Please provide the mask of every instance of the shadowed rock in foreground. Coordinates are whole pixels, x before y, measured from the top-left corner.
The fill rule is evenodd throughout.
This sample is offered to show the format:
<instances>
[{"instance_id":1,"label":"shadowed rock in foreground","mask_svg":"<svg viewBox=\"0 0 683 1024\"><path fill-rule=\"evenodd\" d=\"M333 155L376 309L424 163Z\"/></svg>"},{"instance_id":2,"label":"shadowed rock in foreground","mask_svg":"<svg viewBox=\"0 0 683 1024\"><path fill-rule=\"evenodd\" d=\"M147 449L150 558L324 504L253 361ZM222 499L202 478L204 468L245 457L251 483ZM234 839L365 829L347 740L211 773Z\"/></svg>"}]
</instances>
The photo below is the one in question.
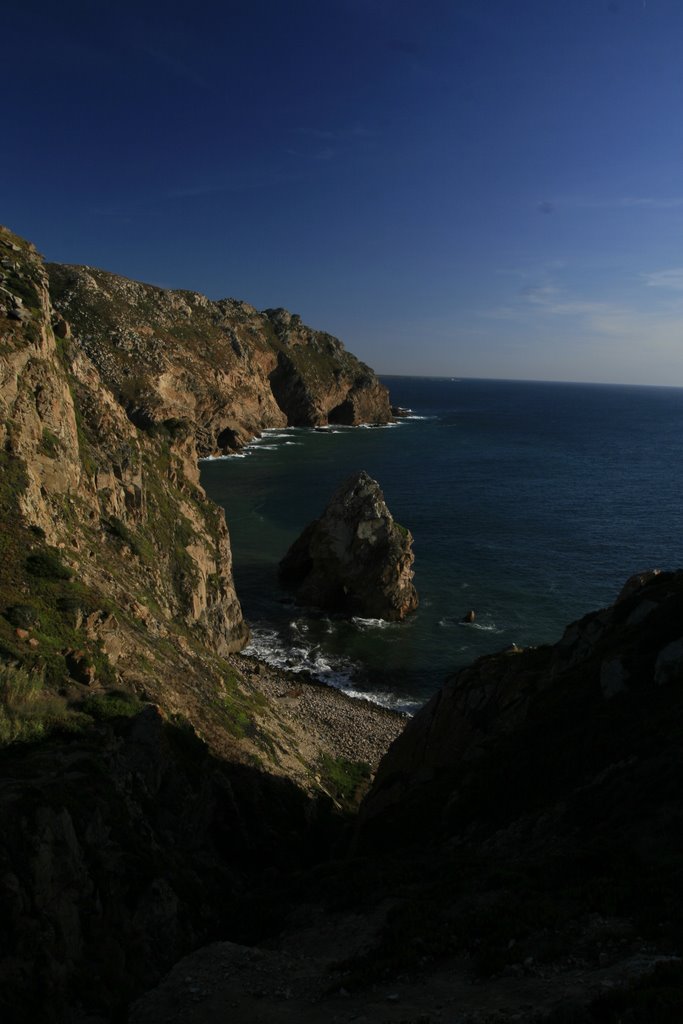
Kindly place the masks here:
<instances>
[{"instance_id":1,"label":"shadowed rock in foreground","mask_svg":"<svg viewBox=\"0 0 683 1024\"><path fill-rule=\"evenodd\" d=\"M400 621L418 606L418 598L412 579L412 537L408 530L395 522L386 504L379 484L362 470L350 478L337 490L321 517L309 524L280 563L280 577L283 584L294 591L299 602L332 611Z\"/></svg>"}]
</instances>

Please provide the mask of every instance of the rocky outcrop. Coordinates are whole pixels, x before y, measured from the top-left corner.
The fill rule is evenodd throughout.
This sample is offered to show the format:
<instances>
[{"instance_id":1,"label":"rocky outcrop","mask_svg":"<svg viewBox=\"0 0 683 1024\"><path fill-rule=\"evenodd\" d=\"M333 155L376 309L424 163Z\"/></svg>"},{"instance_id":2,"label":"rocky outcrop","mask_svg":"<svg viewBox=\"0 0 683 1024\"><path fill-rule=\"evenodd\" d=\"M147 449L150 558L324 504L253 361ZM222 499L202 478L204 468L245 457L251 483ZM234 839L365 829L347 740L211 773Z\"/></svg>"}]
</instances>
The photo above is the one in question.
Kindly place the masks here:
<instances>
[{"instance_id":1,"label":"rocky outcrop","mask_svg":"<svg viewBox=\"0 0 683 1024\"><path fill-rule=\"evenodd\" d=\"M52 307L43 261L33 246L4 229L0 231L0 274L5 316L0 316L0 456L3 474L0 501L3 522L11 525L6 534L0 590L0 654L22 660L25 654L2 612L27 592L43 626L30 665L44 672L47 658L50 676L69 676L68 649L89 649L95 660L106 660L104 675L113 680L122 674L140 680L152 659L150 648L179 629L220 655L242 648L248 635L233 584L229 540L223 513L208 501L198 482L197 445L191 428L184 420L136 427L96 366ZM87 616L76 630L67 626L58 602L79 602ZM12 295L27 315L13 319ZM60 579L45 588L39 581Z\"/></svg>"},{"instance_id":2,"label":"rocky outcrop","mask_svg":"<svg viewBox=\"0 0 683 1024\"><path fill-rule=\"evenodd\" d=\"M169 722L153 705L133 717L101 725L95 733L60 743L55 737L40 750L4 751L4 781L0 812L0 1009L3 1021L30 1024L37 1020L72 1020L76 1003L101 1020L118 1020L130 997L151 984L181 955L220 928L246 929L238 908L243 889L267 870L273 878L306 863L331 826L324 807L317 808L296 785L245 766L217 762L193 730Z\"/></svg>"},{"instance_id":3,"label":"rocky outcrop","mask_svg":"<svg viewBox=\"0 0 683 1024\"><path fill-rule=\"evenodd\" d=\"M414 718L384 760L362 812L362 834L373 841L403 842L419 834L443 839L466 830L473 821L495 821L497 826L526 814L547 814L554 805L552 829L572 828L570 822L589 798L594 809L604 801L598 828L613 834L645 827L635 821L669 799L659 787L661 764L667 763L672 776L683 776L683 759L669 724L683 712L683 573L648 572L631 578L613 605L570 625L555 646L511 650L482 658L455 674ZM644 795L652 785L649 809ZM633 821L622 817L630 807Z\"/></svg>"},{"instance_id":4,"label":"rocky outcrop","mask_svg":"<svg viewBox=\"0 0 683 1024\"><path fill-rule=\"evenodd\" d=\"M48 266L30 244L3 228L0 233L0 441L3 475L0 508L4 522L12 524L3 553L4 573L0 588L0 655L71 684L124 685L204 722L205 734L222 749L258 757L245 738L236 745L207 713L207 693L221 692L227 675L223 665L210 663L209 651L222 658L245 645L248 634L233 584L229 538L223 512L208 501L199 483L198 458L215 450L233 450L267 426L326 423L340 406L347 421L390 419L387 393L372 374L335 339L310 329L284 310L258 311L234 299L215 303L196 293L166 291L89 268ZM18 604L29 605L40 625L23 638L3 612ZM26 570L31 558L40 567L38 576Z\"/></svg>"},{"instance_id":5,"label":"rocky outcrop","mask_svg":"<svg viewBox=\"0 0 683 1024\"><path fill-rule=\"evenodd\" d=\"M412 536L406 528L395 522L387 506L378 483L364 471L350 478L338 489L320 518L311 523L292 546L280 565L280 577L283 585L294 590L298 602L334 612L399 621L418 606L418 598L412 579Z\"/></svg>"},{"instance_id":6,"label":"rocky outcrop","mask_svg":"<svg viewBox=\"0 0 683 1024\"><path fill-rule=\"evenodd\" d=\"M252 305L233 299L211 301L199 293L165 290L92 268L49 264L51 299L78 342L134 424L145 429L165 427L190 430L199 456L236 449L266 428L282 426L312 426L338 423L386 423L392 419L388 394L370 369L350 354L336 338L303 325L300 317L278 308L259 313Z\"/></svg>"},{"instance_id":7,"label":"rocky outcrop","mask_svg":"<svg viewBox=\"0 0 683 1024\"><path fill-rule=\"evenodd\" d=\"M49 284L43 260L30 243L0 228L0 756L4 781L0 795L0 1014L4 1021L71 1020L78 1006L105 1019L119 1019L123 1003L178 956L230 919L234 925L245 887L284 866L294 848L298 867L316 847L316 816L343 808L366 783L369 767L347 761L351 740L336 749L328 734L304 727L284 709L293 682L272 681L273 697L258 670L232 657L249 637L233 583L229 538L223 511L209 501L199 483L198 456L236 447L264 427L294 421L327 422L328 411L354 396L376 393L378 406L364 411L381 420L386 394L373 376L334 340L305 328L282 310L266 316L238 302L214 303L191 293L170 293L83 268L52 268ZM275 395L269 380L285 351L299 368ZM306 401L298 406L292 392L305 381Z\"/></svg>"}]
</instances>

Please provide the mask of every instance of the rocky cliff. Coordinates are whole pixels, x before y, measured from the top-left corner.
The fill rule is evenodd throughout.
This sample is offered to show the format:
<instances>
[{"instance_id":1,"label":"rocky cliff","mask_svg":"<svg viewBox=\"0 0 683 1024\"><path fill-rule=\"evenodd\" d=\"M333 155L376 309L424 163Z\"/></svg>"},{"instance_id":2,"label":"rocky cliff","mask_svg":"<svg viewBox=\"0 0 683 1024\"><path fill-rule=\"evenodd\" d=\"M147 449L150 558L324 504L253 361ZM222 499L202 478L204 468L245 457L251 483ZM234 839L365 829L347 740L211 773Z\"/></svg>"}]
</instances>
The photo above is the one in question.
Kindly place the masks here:
<instances>
[{"instance_id":1,"label":"rocky cliff","mask_svg":"<svg viewBox=\"0 0 683 1024\"><path fill-rule=\"evenodd\" d=\"M671 756L665 752L667 743L678 740L667 725L683 711L683 573L648 572L630 579L613 605L570 625L555 646L510 650L482 658L452 676L415 717L386 756L363 809L362 829L395 844L417 833L406 825L413 815L421 833L444 839L467 828L474 818L502 824L527 813L537 814L550 800L556 808L566 802L604 804L598 828L608 827L616 793L632 787L634 816L638 792L658 758ZM662 791L652 795L652 806L661 805ZM683 761L676 756L676 772L683 770Z\"/></svg>"},{"instance_id":2,"label":"rocky cliff","mask_svg":"<svg viewBox=\"0 0 683 1024\"><path fill-rule=\"evenodd\" d=\"M387 392L370 372L330 336L310 330L282 309L262 313L233 299L214 303L195 293L165 291L87 268L46 266L33 246L4 229L0 234L0 455L2 459L3 577L0 592L0 654L69 684L127 685L170 708L202 717L207 735L216 716L207 714L207 692L234 690L234 673L215 661L244 646L248 633L233 585L229 539L223 512L207 499L199 483L197 460L202 454L234 448L266 426L390 417ZM230 747L219 727L212 738Z\"/></svg>"},{"instance_id":3,"label":"rocky cliff","mask_svg":"<svg viewBox=\"0 0 683 1024\"><path fill-rule=\"evenodd\" d=\"M198 456L235 447L268 425L389 417L387 394L371 373L329 336L311 331L281 309L262 314L238 302L211 303L199 295L163 291L85 268L46 267L31 243L0 229L0 755L3 763L0 857L0 1012L4 1020L64 1019L79 1004L110 1017L130 993L155 980L160 970L235 912L245 886L253 884L267 859L284 865L290 848L301 864L316 845L317 823L353 800L371 765L353 763L354 743L337 744L334 731L310 728L317 711L292 716L290 703L306 704L305 683L269 676L266 669L232 657L249 636L233 584L229 538L223 512L208 500L199 483ZM397 724L389 715L367 747L372 761ZM351 712L343 702L335 707L339 734L348 734Z\"/></svg>"},{"instance_id":4,"label":"rocky cliff","mask_svg":"<svg viewBox=\"0 0 683 1024\"><path fill-rule=\"evenodd\" d=\"M393 519L378 483L362 470L344 482L335 493L319 519L308 525L280 563L280 577L284 585L292 589L300 603L330 611L396 621L402 619L418 606L411 567L414 559L411 533Z\"/></svg>"},{"instance_id":5,"label":"rocky cliff","mask_svg":"<svg viewBox=\"0 0 683 1024\"><path fill-rule=\"evenodd\" d=\"M403 727L395 718L235 655L248 635L232 580L227 524L198 484L197 455L234 448L266 425L388 418L387 395L369 372L329 337L312 332L289 314L140 285L89 268L48 268L31 245L3 228L0 237L0 1010L3 1022L123 1020L127 1002L191 948L215 937L231 941L179 965L159 1003L140 1004L139 1021L220 1021L236 1001L245 1020L405 1020L532 1021L550 1024L651 1024L682 1019L683 834L682 792L683 573L646 574L629 582L616 603L573 624L554 647L499 652L456 673L394 743L362 807L351 850L349 809L357 804L380 754Z\"/></svg>"},{"instance_id":6,"label":"rocky cliff","mask_svg":"<svg viewBox=\"0 0 683 1024\"><path fill-rule=\"evenodd\" d=\"M0 599L3 610L17 603L27 604L35 625L29 638L4 616L0 620L0 649L4 655L46 672L52 678L71 678L82 683L87 676L111 684L120 675L156 690L154 665L161 645L173 643L180 658L190 656L193 642L220 656L242 647L248 635L233 585L229 540L223 514L208 501L198 482L196 439L190 422L149 422L144 430L136 426L68 325L53 307L43 262L32 246L3 231L0 237L3 310L0 361L0 441L3 464L2 505L3 578Z\"/></svg>"},{"instance_id":7,"label":"rocky cliff","mask_svg":"<svg viewBox=\"0 0 683 1024\"><path fill-rule=\"evenodd\" d=\"M132 422L145 429L170 423L173 430L190 429L199 456L235 449L267 427L386 422L392 420L388 394L370 369L350 354L336 338L305 326L299 317L279 308L259 312L249 304L231 299L212 302L199 293L161 289L87 267L52 265L48 266L51 297L56 309L69 323L80 348L95 365L104 383L124 408Z\"/></svg>"},{"instance_id":8,"label":"rocky cliff","mask_svg":"<svg viewBox=\"0 0 683 1024\"><path fill-rule=\"evenodd\" d=\"M482 658L452 677L393 743L360 810L352 856L322 865L297 888L296 899L262 949L220 942L184 959L160 986L132 1009L134 1024L162 1024L171 1017L179 1024L219 1024L226 1005L239 1006L245 1021L308 1022L375 1020L393 1024L446 1021L480 1024L672 1024L683 1014L683 817L680 794L683 786L683 573L644 573L628 582L615 604L572 624L555 646L511 650Z\"/></svg>"}]
</instances>

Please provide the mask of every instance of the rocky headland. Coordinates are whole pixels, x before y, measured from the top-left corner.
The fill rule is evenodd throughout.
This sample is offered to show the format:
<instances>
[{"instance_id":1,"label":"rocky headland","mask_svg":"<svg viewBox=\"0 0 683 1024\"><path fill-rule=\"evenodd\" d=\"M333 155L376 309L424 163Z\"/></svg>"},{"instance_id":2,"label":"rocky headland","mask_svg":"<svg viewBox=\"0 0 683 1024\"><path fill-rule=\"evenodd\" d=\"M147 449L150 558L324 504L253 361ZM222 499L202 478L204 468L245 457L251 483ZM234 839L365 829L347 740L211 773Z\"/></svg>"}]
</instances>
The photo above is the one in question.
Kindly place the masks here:
<instances>
[{"instance_id":1,"label":"rocky headland","mask_svg":"<svg viewBox=\"0 0 683 1024\"><path fill-rule=\"evenodd\" d=\"M102 1023L108 1021L328 1021L447 1022L533 1021L546 1024L654 1024L682 1017L683 846L681 714L683 573L645 574L631 581L614 604L571 625L557 645L490 655L456 674L403 731L407 720L238 654L249 636L234 585L226 518L199 486L197 457L235 449L266 426L387 421L391 413L386 389L338 341L306 327L290 313L148 286L86 267L46 266L30 242L0 230L0 1014L4 1022ZM385 529L373 512L366 533Z\"/></svg>"},{"instance_id":2,"label":"rocky headland","mask_svg":"<svg viewBox=\"0 0 683 1024\"><path fill-rule=\"evenodd\" d=\"M338 613L398 621L417 608L418 598L413 582L412 536L406 528L395 522L387 506L379 484L362 470L348 479L338 488L320 517L308 525L281 561L279 571L281 582L293 591L299 603Z\"/></svg>"}]
</instances>

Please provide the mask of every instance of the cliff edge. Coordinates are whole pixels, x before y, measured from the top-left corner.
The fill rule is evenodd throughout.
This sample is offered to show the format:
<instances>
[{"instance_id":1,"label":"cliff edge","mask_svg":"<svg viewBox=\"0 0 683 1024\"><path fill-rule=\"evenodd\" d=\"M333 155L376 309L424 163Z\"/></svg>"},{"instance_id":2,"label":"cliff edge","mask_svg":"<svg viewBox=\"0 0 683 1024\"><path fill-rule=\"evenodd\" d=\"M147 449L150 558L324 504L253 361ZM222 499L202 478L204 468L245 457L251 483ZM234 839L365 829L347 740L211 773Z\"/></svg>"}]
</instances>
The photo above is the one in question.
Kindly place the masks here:
<instances>
[{"instance_id":1,"label":"cliff edge","mask_svg":"<svg viewBox=\"0 0 683 1024\"><path fill-rule=\"evenodd\" d=\"M69 322L74 337L133 423L145 429L167 423L182 424L191 430L199 457L234 450L268 427L315 426L329 424L387 423L392 419L388 393L372 372L331 335L306 327L299 316L278 308L259 312L253 306L234 299L212 301L197 292L165 290L92 268L48 264L50 294L57 312Z\"/></svg>"}]
</instances>

